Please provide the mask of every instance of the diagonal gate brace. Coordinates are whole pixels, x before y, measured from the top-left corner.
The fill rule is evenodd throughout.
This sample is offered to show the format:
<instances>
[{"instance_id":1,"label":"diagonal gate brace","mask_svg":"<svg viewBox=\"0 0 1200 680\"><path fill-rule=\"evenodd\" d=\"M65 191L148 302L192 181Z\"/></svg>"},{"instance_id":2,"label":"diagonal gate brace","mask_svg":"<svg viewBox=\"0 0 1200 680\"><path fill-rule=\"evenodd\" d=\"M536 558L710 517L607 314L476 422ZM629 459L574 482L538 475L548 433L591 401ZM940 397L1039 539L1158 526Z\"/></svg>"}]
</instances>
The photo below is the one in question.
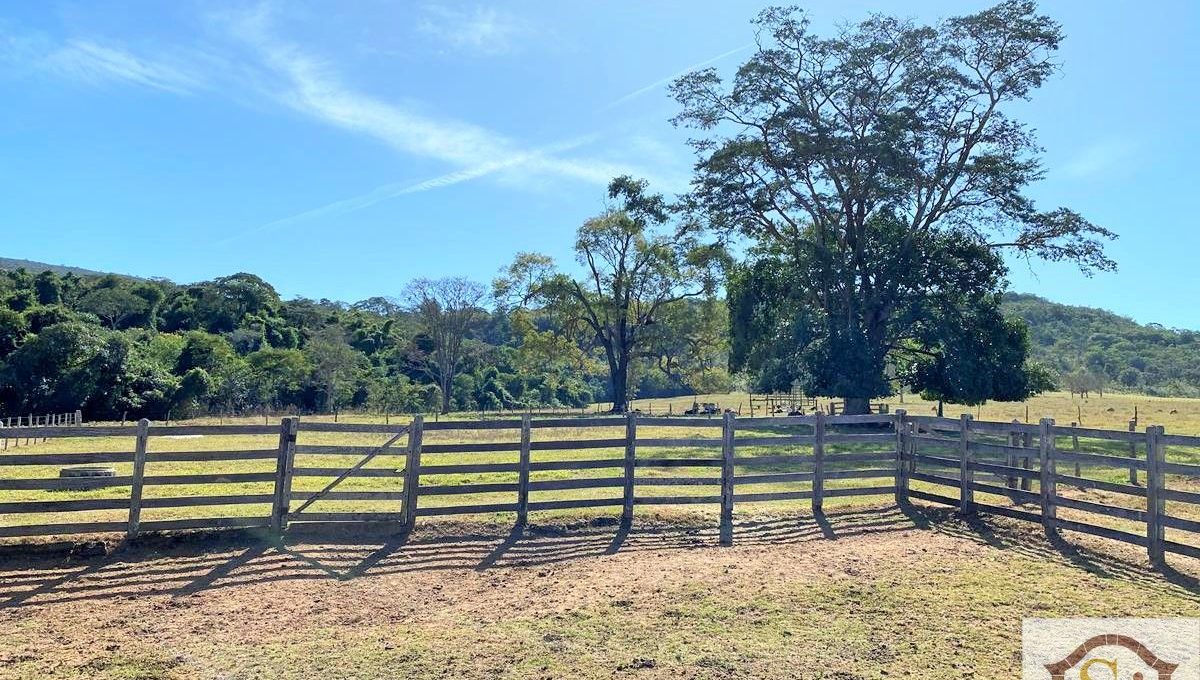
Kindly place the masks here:
<instances>
[{"instance_id":1,"label":"diagonal gate brace","mask_svg":"<svg viewBox=\"0 0 1200 680\"><path fill-rule=\"evenodd\" d=\"M289 514L298 514L324 496L339 484L359 470L375 457L389 448L402 437L409 433L411 426L406 426L400 430L385 443L369 453L362 459L331 482L324 488L311 496L298 508Z\"/></svg>"}]
</instances>

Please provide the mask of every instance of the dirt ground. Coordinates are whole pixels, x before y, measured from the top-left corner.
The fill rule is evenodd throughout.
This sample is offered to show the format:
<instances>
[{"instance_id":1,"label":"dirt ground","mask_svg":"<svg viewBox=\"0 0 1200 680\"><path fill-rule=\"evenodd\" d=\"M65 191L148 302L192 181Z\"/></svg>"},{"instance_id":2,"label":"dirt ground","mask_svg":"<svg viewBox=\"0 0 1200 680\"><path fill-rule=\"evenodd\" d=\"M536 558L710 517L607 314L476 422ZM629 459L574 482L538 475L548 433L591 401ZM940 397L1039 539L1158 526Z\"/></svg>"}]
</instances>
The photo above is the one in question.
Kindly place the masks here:
<instances>
[{"instance_id":1,"label":"dirt ground","mask_svg":"<svg viewBox=\"0 0 1200 680\"><path fill-rule=\"evenodd\" d=\"M1020 624L1025 616L1200 616L1200 566L1174 557L1175 571L1152 573L1138 550L1076 536L1048 541L1037 527L998 520L966 522L943 510L881 506L828 514L740 519L733 548L720 548L710 518L679 516L638 517L629 531L607 521L532 527L520 535L491 524L427 523L408 536L295 535L280 545L251 535L156 538L96 555L97 545L76 547L74 554L0 554L0 678L668 678L752 678L1012 677L1019 674Z\"/></svg>"}]
</instances>

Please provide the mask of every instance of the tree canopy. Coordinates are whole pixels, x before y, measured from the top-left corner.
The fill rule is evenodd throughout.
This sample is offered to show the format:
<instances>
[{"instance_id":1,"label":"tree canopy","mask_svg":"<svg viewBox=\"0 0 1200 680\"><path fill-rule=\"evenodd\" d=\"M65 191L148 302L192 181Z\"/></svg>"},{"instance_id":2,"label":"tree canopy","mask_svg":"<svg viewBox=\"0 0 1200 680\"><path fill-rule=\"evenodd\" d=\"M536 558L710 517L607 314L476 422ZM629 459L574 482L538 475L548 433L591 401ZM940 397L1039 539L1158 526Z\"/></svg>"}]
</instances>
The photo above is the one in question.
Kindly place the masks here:
<instances>
[{"instance_id":1,"label":"tree canopy","mask_svg":"<svg viewBox=\"0 0 1200 680\"><path fill-rule=\"evenodd\" d=\"M106 275L78 276L47 271L34 275L20 269L0 272L0 416L82 410L89 419L185 417L206 412L237 413L288 409L313 413L365 407L390 412L545 407L579 407L608 396L604 357L590 340L580 345L559 319L541 311L491 308L483 284L463 279L414 281L401 300L378 296L354 304L306 299L282 300L275 288L257 276L241 273L187 285ZM633 371L631 392L649 396L690 393L690 360L672 359L669 374L649 359L639 359ZM725 362L708 356L708 369Z\"/></svg>"},{"instance_id":2,"label":"tree canopy","mask_svg":"<svg viewBox=\"0 0 1200 680\"><path fill-rule=\"evenodd\" d=\"M812 34L804 13L795 8L767 8L756 19L758 50L727 85L712 68L685 75L670 86L681 110L674 122L702 133L691 141L699 158L688 206L704 225L725 236L746 236L759 247L730 280L735 365L754 371L762 384L798 381L810 394L846 397L850 411L865 409L868 398L889 394L888 362L915 361L925 385L949 392L962 392L934 376L918 357L941 356L943 365L977 328L962 327L955 338L928 332L921 321L939 317L948 323L969 324L992 318L1006 271L1000 253L1078 264L1084 273L1113 269L1102 243L1114 235L1066 208L1040 211L1024 192L1042 173L1032 132L1008 113L1014 102L1027 99L1056 68L1051 57L1062 39L1061 28L1027 1L1009 0L981 12L928 25L877 15L826 38ZM1020 371L1030 389L1038 385L1014 337L1004 349L988 346L999 370ZM973 380L970 399L1011 398L1024 390L999 390L995 381Z\"/></svg>"},{"instance_id":3,"label":"tree canopy","mask_svg":"<svg viewBox=\"0 0 1200 680\"><path fill-rule=\"evenodd\" d=\"M653 357L651 342L654 327L668 310L686 300L714 292L715 284L711 269L717 253L688 238L677 238L659 229L671 219L667 204L660 194L647 194L647 182L619 176L610 183L607 196L616 203L602 214L585 222L576 232L575 253L584 274L574 277L556 270L552 259L533 253L520 253L512 265L494 282L495 294L499 299L521 305L534 305L559 319L560 324L600 349L607 367L614 412L624 412L630 396L630 376L638 361Z\"/></svg>"}]
</instances>

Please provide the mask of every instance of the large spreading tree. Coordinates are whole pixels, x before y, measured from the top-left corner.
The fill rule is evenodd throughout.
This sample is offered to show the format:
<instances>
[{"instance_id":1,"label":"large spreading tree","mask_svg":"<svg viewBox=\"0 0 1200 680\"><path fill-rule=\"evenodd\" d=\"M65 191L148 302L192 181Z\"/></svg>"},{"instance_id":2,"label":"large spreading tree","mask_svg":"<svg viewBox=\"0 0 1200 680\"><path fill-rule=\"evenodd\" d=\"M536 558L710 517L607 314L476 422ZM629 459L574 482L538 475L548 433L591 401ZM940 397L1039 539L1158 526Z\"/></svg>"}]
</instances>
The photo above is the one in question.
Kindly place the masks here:
<instances>
[{"instance_id":1,"label":"large spreading tree","mask_svg":"<svg viewBox=\"0 0 1200 680\"><path fill-rule=\"evenodd\" d=\"M847 412L865 412L870 398L890 393L889 366L930 395L970 402L988 398L1017 399L1044 386L1043 373L1026 366L1024 329L1005 324L997 309L1006 274L1003 252L1031 259L1074 262L1086 273L1115 268L1102 246L1113 234L1065 208L1040 211L1025 192L1042 174L1036 143L1028 127L1007 114L1014 103L1027 99L1057 69L1052 57L1063 37L1059 25L1022 0L1010 0L978 13L928 25L877 15L826 38L812 34L804 14L796 8L768 8L757 17L758 49L727 85L711 68L680 77L670 89L682 108L674 122L701 132L692 142L699 156L689 206L719 233L748 237L755 245L750 261L732 275L729 286L734 367L753 370L761 387L785 389L797 383L811 394L846 398Z\"/></svg>"}]
</instances>

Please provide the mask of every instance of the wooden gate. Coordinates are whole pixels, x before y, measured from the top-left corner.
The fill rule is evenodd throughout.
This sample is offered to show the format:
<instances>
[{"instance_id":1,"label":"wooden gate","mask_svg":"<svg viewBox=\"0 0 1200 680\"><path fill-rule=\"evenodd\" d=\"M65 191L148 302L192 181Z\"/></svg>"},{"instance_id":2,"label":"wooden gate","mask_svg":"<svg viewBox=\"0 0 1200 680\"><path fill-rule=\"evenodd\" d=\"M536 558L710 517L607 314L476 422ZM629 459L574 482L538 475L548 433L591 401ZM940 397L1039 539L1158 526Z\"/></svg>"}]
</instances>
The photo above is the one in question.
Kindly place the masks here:
<instances>
[{"instance_id":1,"label":"wooden gate","mask_svg":"<svg viewBox=\"0 0 1200 680\"><path fill-rule=\"evenodd\" d=\"M417 425L333 424L300 422L289 444L286 427L281 435L277 506L281 519L279 530L292 523L336 522L404 522L407 508L407 455L420 441L413 433L420 430Z\"/></svg>"}]
</instances>

